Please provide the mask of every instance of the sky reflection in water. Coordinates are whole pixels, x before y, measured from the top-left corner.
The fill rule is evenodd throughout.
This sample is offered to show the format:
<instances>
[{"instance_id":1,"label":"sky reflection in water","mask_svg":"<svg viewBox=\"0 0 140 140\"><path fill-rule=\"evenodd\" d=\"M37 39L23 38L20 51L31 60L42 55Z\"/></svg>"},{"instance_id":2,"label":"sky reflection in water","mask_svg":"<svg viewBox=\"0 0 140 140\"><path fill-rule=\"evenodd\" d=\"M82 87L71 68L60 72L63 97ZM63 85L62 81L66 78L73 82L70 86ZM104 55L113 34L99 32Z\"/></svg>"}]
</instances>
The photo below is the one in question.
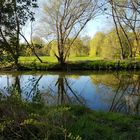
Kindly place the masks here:
<instances>
[{"instance_id":1,"label":"sky reflection in water","mask_svg":"<svg viewBox=\"0 0 140 140\"><path fill-rule=\"evenodd\" d=\"M10 73L0 73L0 90L2 94L6 96L9 95L9 88L13 87L17 89L21 94L22 98L31 101L34 96L38 93L40 93L44 100L46 104L52 105L63 104L79 104L84 105L94 110L102 111L106 111L121 112L129 114L139 114L140 94L140 73L129 73L125 72L117 73L91 73L86 72L80 75L76 73L69 74L59 73L50 73L43 72L39 73L31 74L33 73L22 73L18 74Z\"/></svg>"}]
</instances>

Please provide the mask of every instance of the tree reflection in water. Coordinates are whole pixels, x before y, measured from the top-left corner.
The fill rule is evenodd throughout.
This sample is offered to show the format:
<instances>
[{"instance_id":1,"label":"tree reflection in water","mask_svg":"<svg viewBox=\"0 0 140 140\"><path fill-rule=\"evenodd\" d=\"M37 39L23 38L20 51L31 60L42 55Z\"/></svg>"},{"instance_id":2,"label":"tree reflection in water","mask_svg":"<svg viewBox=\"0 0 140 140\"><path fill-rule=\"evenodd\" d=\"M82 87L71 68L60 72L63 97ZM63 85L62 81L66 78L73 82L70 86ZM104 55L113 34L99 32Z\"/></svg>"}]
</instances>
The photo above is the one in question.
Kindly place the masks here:
<instances>
[{"instance_id":1,"label":"tree reflection in water","mask_svg":"<svg viewBox=\"0 0 140 140\"><path fill-rule=\"evenodd\" d=\"M50 82L46 80L48 76L40 75L27 75L29 76L23 75L17 75L7 76L7 83L5 89L5 92L9 94L10 95L12 91L13 93L17 92L23 99L31 101L38 96L36 95L39 94L42 96L42 100L44 97L44 102L47 104L51 105L52 104L58 105L71 104L78 104L85 105L85 101L84 100L80 95L80 94L75 91L72 87L72 86L70 85L75 83L71 83L71 82L70 78L65 77L65 75L61 75L55 76L55 82L49 83L53 86L51 87L46 83L45 89L45 93L42 93L41 84L42 84L41 81L43 77L45 80L43 84L45 84L45 82ZM4 90L1 89L1 92L4 92ZM8 83L12 83L11 85ZM56 91L54 90L56 87ZM9 80L10 78L10 82Z\"/></svg>"},{"instance_id":2,"label":"tree reflection in water","mask_svg":"<svg viewBox=\"0 0 140 140\"><path fill-rule=\"evenodd\" d=\"M5 84L3 89L2 87L0 90L0 91L3 95L4 96L10 96L14 94L18 94L18 96L22 99L26 100L30 100L31 101L34 96L36 96L37 93L39 93L39 81L41 80L42 76L43 75L37 76L33 76L28 78L27 81L23 81L26 79L23 78L24 76L16 74L17 75L7 75L7 79Z\"/></svg>"},{"instance_id":3,"label":"tree reflection in water","mask_svg":"<svg viewBox=\"0 0 140 140\"><path fill-rule=\"evenodd\" d=\"M25 84L24 86L23 84L23 90L22 91L25 96L26 94L26 99L28 99L26 100L34 98L36 95L36 94L40 93L39 87L39 83L43 76L44 75L40 75L38 76L34 76L30 78L28 78L28 80Z\"/></svg>"},{"instance_id":4,"label":"tree reflection in water","mask_svg":"<svg viewBox=\"0 0 140 140\"><path fill-rule=\"evenodd\" d=\"M121 110L128 114L139 114L140 97L140 76L138 75L128 74L130 75L125 75L125 78L122 74L121 76L117 74L117 75L114 76L119 80L118 86L119 87L115 88L115 94L113 99L112 102L110 109L110 111L120 112Z\"/></svg>"},{"instance_id":5,"label":"tree reflection in water","mask_svg":"<svg viewBox=\"0 0 140 140\"><path fill-rule=\"evenodd\" d=\"M98 75L91 76L91 78L94 84L99 85L104 85L103 90L106 91L112 92L111 95L112 96L107 98L109 98L108 104L110 104L110 106L108 110L111 112L123 112L127 114L139 114L140 110L140 75L136 75L132 73L116 73L112 74ZM112 90L109 90L110 89Z\"/></svg>"},{"instance_id":6,"label":"tree reflection in water","mask_svg":"<svg viewBox=\"0 0 140 140\"><path fill-rule=\"evenodd\" d=\"M64 76L59 76L57 81L55 85L56 87L57 85L58 93L58 104L67 104L72 103L70 104L75 103L77 103L83 105L84 105L84 99L78 95L78 93L72 88L70 83L69 82L68 78L67 78ZM71 92L72 96L71 97L69 96Z\"/></svg>"},{"instance_id":7,"label":"tree reflection in water","mask_svg":"<svg viewBox=\"0 0 140 140\"><path fill-rule=\"evenodd\" d=\"M6 96L10 96L10 93L18 93L21 98L22 99L30 101L34 101L38 97L42 100L48 105L55 105L74 104L78 104L87 106L91 108L91 109L107 111L114 112L123 112L127 114L139 114L140 110L140 75L132 73L94 73L90 75L81 76L77 75L67 75L60 73L57 75L34 74L26 75L25 74L19 75L5 75L0 77L0 81L4 82L0 86L0 92Z\"/></svg>"}]
</instances>

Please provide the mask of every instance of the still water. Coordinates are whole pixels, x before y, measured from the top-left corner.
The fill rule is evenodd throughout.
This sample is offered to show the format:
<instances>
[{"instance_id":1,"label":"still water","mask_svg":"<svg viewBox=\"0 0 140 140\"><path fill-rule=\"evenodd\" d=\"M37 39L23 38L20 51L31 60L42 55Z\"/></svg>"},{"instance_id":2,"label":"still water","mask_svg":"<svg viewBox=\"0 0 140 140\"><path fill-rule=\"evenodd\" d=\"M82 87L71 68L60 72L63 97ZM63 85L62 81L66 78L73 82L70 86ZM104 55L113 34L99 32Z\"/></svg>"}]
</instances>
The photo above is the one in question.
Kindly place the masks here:
<instances>
[{"instance_id":1,"label":"still water","mask_svg":"<svg viewBox=\"0 0 140 140\"><path fill-rule=\"evenodd\" d=\"M17 92L21 94L21 98L25 100L31 101L39 95L45 103L45 104L49 105L74 104L79 104L88 107L93 110L111 112L120 112L128 114L140 114L140 73L138 72L134 73L130 72L120 72L116 73L116 72L112 73L106 72L76 72L72 73L52 72L24 72L20 73L14 72L0 72L0 92L5 96L10 96L10 91L15 88Z\"/></svg>"}]
</instances>

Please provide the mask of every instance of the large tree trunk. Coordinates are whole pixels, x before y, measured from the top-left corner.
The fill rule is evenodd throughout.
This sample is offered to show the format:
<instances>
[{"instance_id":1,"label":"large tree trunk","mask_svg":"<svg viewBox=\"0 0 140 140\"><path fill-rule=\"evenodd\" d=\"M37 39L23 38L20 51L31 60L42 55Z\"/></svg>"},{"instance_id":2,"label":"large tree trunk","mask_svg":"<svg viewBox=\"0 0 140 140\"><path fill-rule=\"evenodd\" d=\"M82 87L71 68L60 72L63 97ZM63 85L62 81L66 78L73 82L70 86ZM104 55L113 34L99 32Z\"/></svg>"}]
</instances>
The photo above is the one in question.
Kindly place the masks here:
<instances>
[{"instance_id":1,"label":"large tree trunk","mask_svg":"<svg viewBox=\"0 0 140 140\"><path fill-rule=\"evenodd\" d=\"M65 67L65 60L63 56L59 56L61 57L58 57L58 61L62 69L66 68Z\"/></svg>"},{"instance_id":2,"label":"large tree trunk","mask_svg":"<svg viewBox=\"0 0 140 140\"><path fill-rule=\"evenodd\" d=\"M15 67L18 71L20 69L20 65L18 59L19 57L18 56L14 56L14 69Z\"/></svg>"},{"instance_id":3,"label":"large tree trunk","mask_svg":"<svg viewBox=\"0 0 140 140\"><path fill-rule=\"evenodd\" d=\"M63 69L65 69L65 63L66 65L65 60L65 58L63 54L59 54L59 57L56 53L55 56L57 58L59 65L60 63L61 69L65 70Z\"/></svg>"}]
</instances>

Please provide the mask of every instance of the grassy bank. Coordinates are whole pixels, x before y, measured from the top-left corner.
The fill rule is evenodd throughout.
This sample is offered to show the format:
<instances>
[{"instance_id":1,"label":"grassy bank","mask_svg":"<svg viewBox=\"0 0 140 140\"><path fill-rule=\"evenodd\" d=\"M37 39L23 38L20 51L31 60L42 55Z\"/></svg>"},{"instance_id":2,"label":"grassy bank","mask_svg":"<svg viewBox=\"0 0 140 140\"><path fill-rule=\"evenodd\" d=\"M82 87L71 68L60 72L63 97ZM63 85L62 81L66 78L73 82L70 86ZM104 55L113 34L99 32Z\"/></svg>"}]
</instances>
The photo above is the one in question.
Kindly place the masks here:
<instances>
[{"instance_id":1,"label":"grassy bank","mask_svg":"<svg viewBox=\"0 0 140 140\"><path fill-rule=\"evenodd\" d=\"M129 61L131 60L119 61L103 60L96 60L92 61L75 61L67 62L65 66L64 65L63 70L69 71L76 70L139 70L140 68L140 62L138 61ZM57 63L46 63L32 62L28 62L26 63L22 63L20 64L24 66L28 69L35 70L62 70L62 67Z\"/></svg>"},{"instance_id":2,"label":"grassy bank","mask_svg":"<svg viewBox=\"0 0 140 140\"><path fill-rule=\"evenodd\" d=\"M55 57L41 57L41 58L43 61L43 63L39 62L36 57L21 57L20 56L19 61L22 67L21 66L21 70L52 70L50 71L62 70L62 69L66 71L79 70L139 70L140 68L140 59L132 60L104 60L99 58L85 57L77 57L71 58L67 61L65 66L62 68L58 63ZM12 64L8 63L3 63L5 64L1 65L1 69L8 69L8 70L12 69Z\"/></svg>"},{"instance_id":3,"label":"grassy bank","mask_svg":"<svg viewBox=\"0 0 140 140\"><path fill-rule=\"evenodd\" d=\"M78 106L64 106L48 107L43 104L39 102L34 98L32 103L30 102L26 102L21 100L19 95L11 95L10 97L1 100L0 105L0 112L1 110L0 119L0 139L3 140L61 140L117 140L136 140L140 139L140 117L133 116L129 116L113 113L108 113L98 112L92 111L84 107Z\"/></svg>"},{"instance_id":4,"label":"grassy bank","mask_svg":"<svg viewBox=\"0 0 140 140\"><path fill-rule=\"evenodd\" d=\"M102 59L97 57L96 58L90 57L86 56L88 57L71 57L67 60L70 61L74 62L77 61L90 61ZM34 62L39 62L39 61L35 56L32 56L28 57L21 57L19 58L19 62L22 63L31 62L29 63L36 61ZM57 63L57 61L56 57L47 56L44 56L40 57L43 62L48 63Z\"/></svg>"}]
</instances>

